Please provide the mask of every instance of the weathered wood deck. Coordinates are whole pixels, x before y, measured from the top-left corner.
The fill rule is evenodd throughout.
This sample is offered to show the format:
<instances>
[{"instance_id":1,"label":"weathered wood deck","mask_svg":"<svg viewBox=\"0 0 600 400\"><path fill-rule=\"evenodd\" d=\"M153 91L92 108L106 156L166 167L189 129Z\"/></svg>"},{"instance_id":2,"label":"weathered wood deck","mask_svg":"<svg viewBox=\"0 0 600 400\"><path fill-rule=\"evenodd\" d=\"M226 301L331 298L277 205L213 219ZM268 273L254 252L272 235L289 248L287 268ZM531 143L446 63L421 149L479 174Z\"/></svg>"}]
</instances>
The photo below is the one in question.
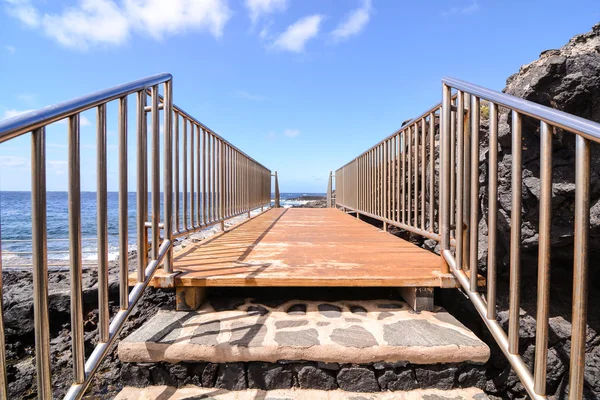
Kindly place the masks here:
<instances>
[{"instance_id":1,"label":"weathered wood deck","mask_svg":"<svg viewBox=\"0 0 600 400\"><path fill-rule=\"evenodd\" d=\"M399 287L454 287L452 276L440 274L441 258L436 255L336 209L298 209L272 209L223 233L192 246L175 255L174 270L179 273L175 278L174 284L179 287L250 286L376 286ZM152 284L161 286L162 275L158 274Z\"/></svg>"}]
</instances>

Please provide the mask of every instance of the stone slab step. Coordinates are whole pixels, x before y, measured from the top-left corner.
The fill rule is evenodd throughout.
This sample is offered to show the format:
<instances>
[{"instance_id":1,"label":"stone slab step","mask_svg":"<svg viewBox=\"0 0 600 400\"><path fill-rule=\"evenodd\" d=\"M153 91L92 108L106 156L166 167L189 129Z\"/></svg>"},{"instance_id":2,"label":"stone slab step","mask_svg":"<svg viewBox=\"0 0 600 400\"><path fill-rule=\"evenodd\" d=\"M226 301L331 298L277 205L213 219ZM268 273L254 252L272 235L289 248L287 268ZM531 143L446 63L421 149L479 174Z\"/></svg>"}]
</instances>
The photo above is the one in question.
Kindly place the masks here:
<instances>
[{"instance_id":1,"label":"stone slab step","mask_svg":"<svg viewBox=\"0 0 600 400\"><path fill-rule=\"evenodd\" d=\"M229 391L224 389L204 388L192 386L187 386L179 389L167 386L154 386L145 388L125 387L114 400L155 400L204 399L227 400L285 400L289 399L298 400L397 400L485 400L489 398L479 389L473 388L446 390L425 389L402 392L361 393L347 392L339 390L331 391L293 389L289 390L281 390L265 391L253 389L240 391Z\"/></svg>"},{"instance_id":2,"label":"stone slab step","mask_svg":"<svg viewBox=\"0 0 600 400\"><path fill-rule=\"evenodd\" d=\"M207 301L199 310L191 312L161 311L139 329L119 343L118 354L122 362L201 362L221 363L254 361L275 362L279 360L300 360L360 364L404 361L415 364L458 363L464 362L483 363L488 360L490 352L488 346L442 308L417 314L404 302L385 300L323 302L291 300L280 303L258 304L250 298L228 307Z\"/></svg>"}]
</instances>

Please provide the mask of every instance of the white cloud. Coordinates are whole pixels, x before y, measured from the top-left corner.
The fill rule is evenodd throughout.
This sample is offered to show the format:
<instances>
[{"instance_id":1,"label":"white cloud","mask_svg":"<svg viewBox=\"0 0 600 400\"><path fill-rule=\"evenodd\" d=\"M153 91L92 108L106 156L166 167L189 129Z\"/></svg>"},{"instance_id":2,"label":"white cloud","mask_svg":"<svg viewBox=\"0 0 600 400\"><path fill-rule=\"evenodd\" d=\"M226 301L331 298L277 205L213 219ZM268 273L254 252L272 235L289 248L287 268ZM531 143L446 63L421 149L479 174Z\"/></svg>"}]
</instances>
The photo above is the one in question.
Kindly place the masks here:
<instances>
[{"instance_id":1,"label":"white cloud","mask_svg":"<svg viewBox=\"0 0 600 400\"><path fill-rule=\"evenodd\" d=\"M250 92L239 90L241 91L236 92L236 93L235 97L248 100L257 101L261 101L265 100L265 97L260 95L249 93Z\"/></svg>"},{"instance_id":2,"label":"white cloud","mask_svg":"<svg viewBox=\"0 0 600 400\"><path fill-rule=\"evenodd\" d=\"M292 138L297 136L300 134L300 130L296 129L287 129L282 133L286 136Z\"/></svg>"},{"instance_id":3,"label":"white cloud","mask_svg":"<svg viewBox=\"0 0 600 400\"><path fill-rule=\"evenodd\" d=\"M78 7L68 8L62 14L54 15L45 14L42 19L42 28L45 34L66 47L77 48L85 50L91 45L104 44L111 44L116 45L124 43L129 34L129 23L127 18L113 1L107 0L82 0Z\"/></svg>"},{"instance_id":4,"label":"white cloud","mask_svg":"<svg viewBox=\"0 0 600 400\"><path fill-rule=\"evenodd\" d=\"M288 6L288 0L246 0L245 4L252 22L254 25L261 17L261 16L273 13L277 11L285 11Z\"/></svg>"},{"instance_id":5,"label":"white cloud","mask_svg":"<svg viewBox=\"0 0 600 400\"><path fill-rule=\"evenodd\" d=\"M269 31L270 27L268 26L264 26L261 30L259 34L260 39L263 40L267 39L269 36Z\"/></svg>"},{"instance_id":6,"label":"white cloud","mask_svg":"<svg viewBox=\"0 0 600 400\"><path fill-rule=\"evenodd\" d=\"M35 8L29 0L6 0L8 13L30 27L40 29L46 35L66 47L84 50L96 45L119 45L125 43L134 31L157 39L191 30L208 31L215 37L221 37L225 25L231 15L226 0L118 0L80 0L76 6L68 7L56 14L43 14Z\"/></svg>"},{"instance_id":7,"label":"white cloud","mask_svg":"<svg viewBox=\"0 0 600 400\"><path fill-rule=\"evenodd\" d=\"M37 99L37 95L32 93L22 93L17 95L17 99L20 101L29 105L34 105Z\"/></svg>"},{"instance_id":8,"label":"white cloud","mask_svg":"<svg viewBox=\"0 0 600 400\"><path fill-rule=\"evenodd\" d=\"M40 22L40 18L37 9L30 4L29 0L5 0L7 4L7 10L8 14L15 18L19 20L26 25L32 27L37 27Z\"/></svg>"},{"instance_id":9,"label":"white cloud","mask_svg":"<svg viewBox=\"0 0 600 400\"><path fill-rule=\"evenodd\" d=\"M15 156L0 156L0 167L7 168L23 168L28 166L29 160L23 157Z\"/></svg>"},{"instance_id":10,"label":"white cloud","mask_svg":"<svg viewBox=\"0 0 600 400\"><path fill-rule=\"evenodd\" d=\"M224 26L231 16L226 0L205 0L201 1L195 0L125 0L126 13L136 29L157 38L161 38L168 34L177 34L189 30L207 30L215 37L222 37Z\"/></svg>"},{"instance_id":11,"label":"white cloud","mask_svg":"<svg viewBox=\"0 0 600 400\"><path fill-rule=\"evenodd\" d=\"M25 110L7 109L9 110L5 110L4 114L2 119L7 119L15 117L22 114L27 113L34 110L31 109Z\"/></svg>"},{"instance_id":12,"label":"white cloud","mask_svg":"<svg viewBox=\"0 0 600 400\"><path fill-rule=\"evenodd\" d=\"M441 13L443 17L449 17L455 15L466 15L471 14L476 12L480 9L479 4L477 0L473 0L470 4L460 7L454 7Z\"/></svg>"},{"instance_id":13,"label":"white cloud","mask_svg":"<svg viewBox=\"0 0 600 400\"><path fill-rule=\"evenodd\" d=\"M2 119L7 119L15 117L19 115L27 113L35 110L31 109L23 110L9 109L5 111ZM81 127L85 127L91 125L91 121L85 116L84 115L80 115L80 125ZM61 124L65 124L67 123L67 119L63 119L57 122L57 123Z\"/></svg>"},{"instance_id":14,"label":"white cloud","mask_svg":"<svg viewBox=\"0 0 600 400\"><path fill-rule=\"evenodd\" d=\"M11 45L5 45L4 47L9 53L14 54L16 51L16 47L15 47Z\"/></svg>"},{"instance_id":15,"label":"white cloud","mask_svg":"<svg viewBox=\"0 0 600 400\"><path fill-rule=\"evenodd\" d=\"M64 160L48 160L47 163L47 167L49 172L58 175L63 175L67 172L68 162Z\"/></svg>"},{"instance_id":16,"label":"white cloud","mask_svg":"<svg viewBox=\"0 0 600 400\"><path fill-rule=\"evenodd\" d=\"M84 115L80 115L80 127L84 127L89 126L91 125L91 121L85 116ZM61 124L65 124L65 126L68 122L68 119L67 118L60 120L55 123Z\"/></svg>"},{"instance_id":17,"label":"white cloud","mask_svg":"<svg viewBox=\"0 0 600 400\"><path fill-rule=\"evenodd\" d=\"M350 12L342 22L337 26L335 30L331 33L335 41L340 41L348 38L361 32L369 22L372 9L371 0L363 0L361 7Z\"/></svg>"},{"instance_id":18,"label":"white cloud","mask_svg":"<svg viewBox=\"0 0 600 400\"><path fill-rule=\"evenodd\" d=\"M307 41L317 36L319 31L320 25L323 19L323 15L311 15L303 18L291 25L277 38L273 44L273 47L277 49L293 52L302 52Z\"/></svg>"}]
</instances>

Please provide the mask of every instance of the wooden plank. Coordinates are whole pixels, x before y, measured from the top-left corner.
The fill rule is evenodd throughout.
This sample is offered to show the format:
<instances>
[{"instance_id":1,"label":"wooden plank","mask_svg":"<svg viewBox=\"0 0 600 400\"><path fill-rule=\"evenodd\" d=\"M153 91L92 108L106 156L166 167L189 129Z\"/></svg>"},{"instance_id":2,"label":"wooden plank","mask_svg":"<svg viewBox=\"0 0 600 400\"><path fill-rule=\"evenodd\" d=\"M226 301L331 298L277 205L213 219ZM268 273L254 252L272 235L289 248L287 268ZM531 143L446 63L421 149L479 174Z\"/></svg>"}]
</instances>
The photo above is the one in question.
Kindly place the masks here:
<instances>
[{"instance_id":1,"label":"wooden plank","mask_svg":"<svg viewBox=\"0 0 600 400\"><path fill-rule=\"evenodd\" d=\"M179 273L175 279L175 286L337 286L441 287L440 269L441 257L335 209L273 209L231 230L189 248L175 256L174 269Z\"/></svg>"}]
</instances>

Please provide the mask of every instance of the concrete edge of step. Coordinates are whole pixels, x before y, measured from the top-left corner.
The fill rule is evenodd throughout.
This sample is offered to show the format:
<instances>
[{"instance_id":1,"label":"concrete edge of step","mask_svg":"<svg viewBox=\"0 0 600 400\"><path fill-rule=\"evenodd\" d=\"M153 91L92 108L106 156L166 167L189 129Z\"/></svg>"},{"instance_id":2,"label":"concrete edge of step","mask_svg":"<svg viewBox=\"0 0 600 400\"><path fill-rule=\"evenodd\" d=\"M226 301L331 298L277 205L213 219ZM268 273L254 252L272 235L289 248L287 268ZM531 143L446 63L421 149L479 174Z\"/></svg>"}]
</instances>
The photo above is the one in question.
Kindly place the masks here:
<instances>
[{"instance_id":1,"label":"concrete edge of step","mask_svg":"<svg viewBox=\"0 0 600 400\"><path fill-rule=\"evenodd\" d=\"M328 391L309 389L285 389L266 391L258 389L249 389L238 391L230 391L225 389L205 388L190 385L180 388L165 386L151 386L144 388L124 387L114 400L173 400L195 398L203 398L219 400L277 400L285 399L304 400L341 400L345 399L364 400L415 400L419 399L440 400L487 400L488 396L480 389L470 388L445 390L433 389L421 389L406 391L368 393L364 392L350 392L339 390Z\"/></svg>"}]
</instances>

